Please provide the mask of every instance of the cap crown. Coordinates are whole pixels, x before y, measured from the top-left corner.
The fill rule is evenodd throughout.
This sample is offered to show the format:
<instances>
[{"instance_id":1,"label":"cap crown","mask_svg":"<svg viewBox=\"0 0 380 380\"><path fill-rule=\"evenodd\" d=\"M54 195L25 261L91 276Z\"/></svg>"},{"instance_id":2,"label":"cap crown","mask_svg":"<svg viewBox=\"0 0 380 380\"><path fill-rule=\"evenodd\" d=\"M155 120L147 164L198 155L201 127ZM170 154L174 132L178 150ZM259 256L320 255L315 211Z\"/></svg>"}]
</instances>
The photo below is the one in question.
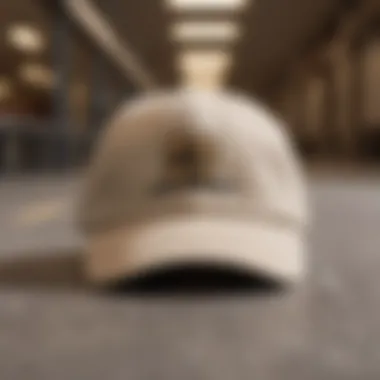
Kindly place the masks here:
<instances>
[{"instance_id":1,"label":"cap crown","mask_svg":"<svg viewBox=\"0 0 380 380\"><path fill-rule=\"evenodd\" d=\"M82 229L88 233L146 220L150 218L163 217L178 213L215 214L224 217L259 218L266 222L302 227L306 219L305 196L302 174L289 139L281 122L260 104L252 102L239 95L179 91L170 93L151 94L121 107L103 132L90 167L79 216Z\"/></svg>"}]
</instances>

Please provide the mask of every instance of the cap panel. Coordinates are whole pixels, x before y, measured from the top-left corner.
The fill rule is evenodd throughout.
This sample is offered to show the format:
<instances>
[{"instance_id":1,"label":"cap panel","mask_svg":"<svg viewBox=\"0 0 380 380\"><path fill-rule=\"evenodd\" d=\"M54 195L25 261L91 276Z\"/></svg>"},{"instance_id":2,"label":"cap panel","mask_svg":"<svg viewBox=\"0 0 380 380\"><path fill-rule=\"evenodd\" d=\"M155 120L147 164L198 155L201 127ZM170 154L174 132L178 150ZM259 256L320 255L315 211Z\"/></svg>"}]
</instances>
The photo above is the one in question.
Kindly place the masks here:
<instances>
[{"instance_id":1,"label":"cap panel","mask_svg":"<svg viewBox=\"0 0 380 380\"><path fill-rule=\"evenodd\" d=\"M239 215L272 219L278 218L302 225L304 214L302 199L303 193L299 171L292 161L286 136L281 130L280 123L250 103L229 97L187 93L180 96L165 96L143 101L120 111L113 120L103 143L96 155L82 209L82 226L89 232L101 229L113 228L119 224L165 215L188 213ZM183 138L190 140L197 146L199 157L195 183L181 181L182 171L167 167L167 151L178 146Z\"/></svg>"},{"instance_id":2,"label":"cap panel","mask_svg":"<svg viewBox=\"0 0 380 380\"><path fill-rule=\"evenodd\" d=\"M303 174L294 154L294 149L281 120L279 120L263 107L251 102L240 96L222 95L214 98L206 97L197 103L198 108L203 108L205 114L213 108L217 116L209 119L219 122L214 131L220 135L221 146L226 151L224 155L226 161L235 162L234 171L235 178L240 177L238 181L242 184L244 194L249 200L249 209L267 210L272 213L283 213L301 223L305 222L306 206L303 182ZM207 100L213 104L214 108L207 106Z\"/></svg>"},{"instance_id":3,"label":"cap panel","mask_svg":"<svg viewBox=\"0 0 380 380\"><path fill-rule=\"evenodd\" d=\"M90 230L99 224L106 225L114 219L121 220L123 215L135 214L146 196L145 191L152 183L156 182L159 175L160 160L162 156L158 142L165 135L165 131L174 126L180 125L181 116L176 109L170 109L170 103L163 98L158 98L127 104L119 110L109 123L103 133L94 152L92 162L89 168L78 212L79 222L83 230Z\"/></svg>"}]
</instances>

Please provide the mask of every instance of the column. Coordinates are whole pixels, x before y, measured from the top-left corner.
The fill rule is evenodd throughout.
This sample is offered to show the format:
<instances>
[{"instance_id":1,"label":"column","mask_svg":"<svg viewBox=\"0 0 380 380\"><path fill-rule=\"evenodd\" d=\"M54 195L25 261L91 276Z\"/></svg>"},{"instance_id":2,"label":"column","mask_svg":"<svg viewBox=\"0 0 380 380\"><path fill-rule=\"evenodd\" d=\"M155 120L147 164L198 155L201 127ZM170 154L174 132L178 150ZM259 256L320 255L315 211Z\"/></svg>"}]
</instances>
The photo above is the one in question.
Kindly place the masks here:
<instances>
[{"instance_id":1,"label":"column","mask_svg":"<svg viewBox=\"0 0 380 380\"><path fill-rule=\"evenodd\" d=\"M70 92L71 50L71 25L70 21L57 1L52 8L53 17L52 28L52 58L54 77L55 81L52 93L52 105L53 111L50 135L50 143L49 162L51 159L55 168L64 168L70 165L72 158L72 142L71 127Z\"/></svg>"},{"instance_id":2,"label":"column","mask_svg":"<svg viewBox=\"0 0 380 380\"><path fill-rule=\"evenodd\" d=\"M91 82L89 110L90 113L89 120L90 125L89 130L92 135L97 135L97 133L107 118L110 111L110 94L109 71L109 67L104 56L99 51L94 49L93 52L93 63L91 77Z\"/></svg>"},{"instance_id":3,"label":"column","mask_svg":"<svg viewBox=\"0 0 380 380\"><path fill-rule=\"evenodd\" d=\"M352 59L349 55L348 47L342 45L335 53L332 58L333 82L335 111L334 120L334 124L338 142L338 149L344 156L351 157L355 154L356 148L355 134L353 133L352 112L353 80Z\"/></svg>"}]
</instances>

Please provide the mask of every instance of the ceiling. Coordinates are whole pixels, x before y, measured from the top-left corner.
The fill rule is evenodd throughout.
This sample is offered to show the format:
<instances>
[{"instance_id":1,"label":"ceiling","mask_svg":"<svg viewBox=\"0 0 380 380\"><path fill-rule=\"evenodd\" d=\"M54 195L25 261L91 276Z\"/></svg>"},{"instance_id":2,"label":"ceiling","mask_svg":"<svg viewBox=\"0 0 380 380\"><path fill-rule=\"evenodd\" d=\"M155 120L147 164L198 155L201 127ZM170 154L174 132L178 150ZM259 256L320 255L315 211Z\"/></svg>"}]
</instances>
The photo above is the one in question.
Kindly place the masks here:
<instances>
[{"instance_id":1,"label":"ceiling","mask_svg":"<svg viewBox=\"0 0 380 380\"><path fill-rule=\"evenodd\" d=\"M175 81L174 62L174 52L173 47L170 43L167 32L168 22L168 14L166 13L161 0L125 1L115 0L93 0L93 2L103 14L111 23L115 30L132 48L139 56L143 64L153 73L160 83L166 84L170 84Z\"/></svg>"},{"instance_id":2,"label":"ceiling","mask_svg":"<svg viewBox=\"0 0 380 380\"><path fill-rule=\"evenodd\" d=\"M335 17L341 3L337 0L258 0L251 8L244 21L246 33L236 50L236 64L231 76L231 80L234 85L259 91L267 86L273 80L287 70L292 63L302 58L302 54L305 48L310 44L316 43L331 19Z\"/></svg>"},{"instance_id":3,"label":"ceiling","mask_svg":"<svg viewBox=\"0 0 380 380\"><path fill-rule=\"evenodd\" d=\"M315 43L331 20L336 17L342 0L248 0L247 8L239 12L175 13L165 6L165 0L124 1L118 0L92 0L92 2L109 22L122 41L132 48L143 64L161 85L171 85L178 82L178 74L175 63L177 54L181 49L181 44L170 42L169 29L175 20L232 20L238 24L242 32L240 37L231 45L221 45L233 53L233 63L229 77L229 85L250 92L259 92L264 90L275 80L282 75L298 60L302 59L302 53L309 44ZM36 24L49 41L53 25L47 9L42 6L43 2L38 2L31 0L13 0L8 2L0 2L0 76L4 71L13 76L20 62L30 59L47 64L51 64L51 52L48 48L40 56L28 57L10 48L4 41L5 31L10 22L25 21ZM74 70L79 78L88 72L89 57L78 46L74 47L77 57ZM196 47L208 49L211 44L204 44Z\"/></svg>"},{"instance_id":4,"label":"ceiling","mask_svg":"<svg viewBox=\"0 0 380 380\"><path fill-rule=\"evenodd\" d=\"M223 12L203 14L199 13L175 14L165 7L164 0L125 1L115 0L93 0L94 4L98 7L111 23L119 35L127 41L139 55L143 62L162 84L173 84L177 78L174 62L180 46L169 42L169 27L174 20L203 19L230 19L236 21L241 27L243 32L240 39L231 47L234 55L234 63L231 70L229 84L247 91L259 91L265 89L276 77L282 73L295 61L300 58L300 54L310 42L317 41L318 37L331 19L335 17L341 4L339 0L250 0L247 7L243 12Z\"/></svg>"}]
</instances>

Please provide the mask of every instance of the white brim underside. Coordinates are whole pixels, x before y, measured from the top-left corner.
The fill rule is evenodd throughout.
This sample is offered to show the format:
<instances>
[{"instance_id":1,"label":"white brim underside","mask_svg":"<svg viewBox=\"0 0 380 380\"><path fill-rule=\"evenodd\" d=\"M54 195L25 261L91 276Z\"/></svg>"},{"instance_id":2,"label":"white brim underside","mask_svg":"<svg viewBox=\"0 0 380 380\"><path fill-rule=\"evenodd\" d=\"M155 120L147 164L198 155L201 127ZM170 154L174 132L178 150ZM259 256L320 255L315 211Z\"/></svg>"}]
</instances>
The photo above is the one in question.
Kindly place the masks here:
<instances>
[{"instance_id":1,"label":"white brim underside","mask_svg":"<svg viewBox=\"0 0 380 380\"><path fill-rule=\"evenodd\" d=\"M296 283L304 277L305 271L303 248L304 242L298 231L283 227L254 221L204 217L187 217L166 219L123 228L94 236L90 239L85 261L86 275L90 281L101 284L123 278L133 277L140 273L170 265L185 263L210 263L229 265L255 274L259 273L287 283Z\"/></svg>"}]
</instances>

